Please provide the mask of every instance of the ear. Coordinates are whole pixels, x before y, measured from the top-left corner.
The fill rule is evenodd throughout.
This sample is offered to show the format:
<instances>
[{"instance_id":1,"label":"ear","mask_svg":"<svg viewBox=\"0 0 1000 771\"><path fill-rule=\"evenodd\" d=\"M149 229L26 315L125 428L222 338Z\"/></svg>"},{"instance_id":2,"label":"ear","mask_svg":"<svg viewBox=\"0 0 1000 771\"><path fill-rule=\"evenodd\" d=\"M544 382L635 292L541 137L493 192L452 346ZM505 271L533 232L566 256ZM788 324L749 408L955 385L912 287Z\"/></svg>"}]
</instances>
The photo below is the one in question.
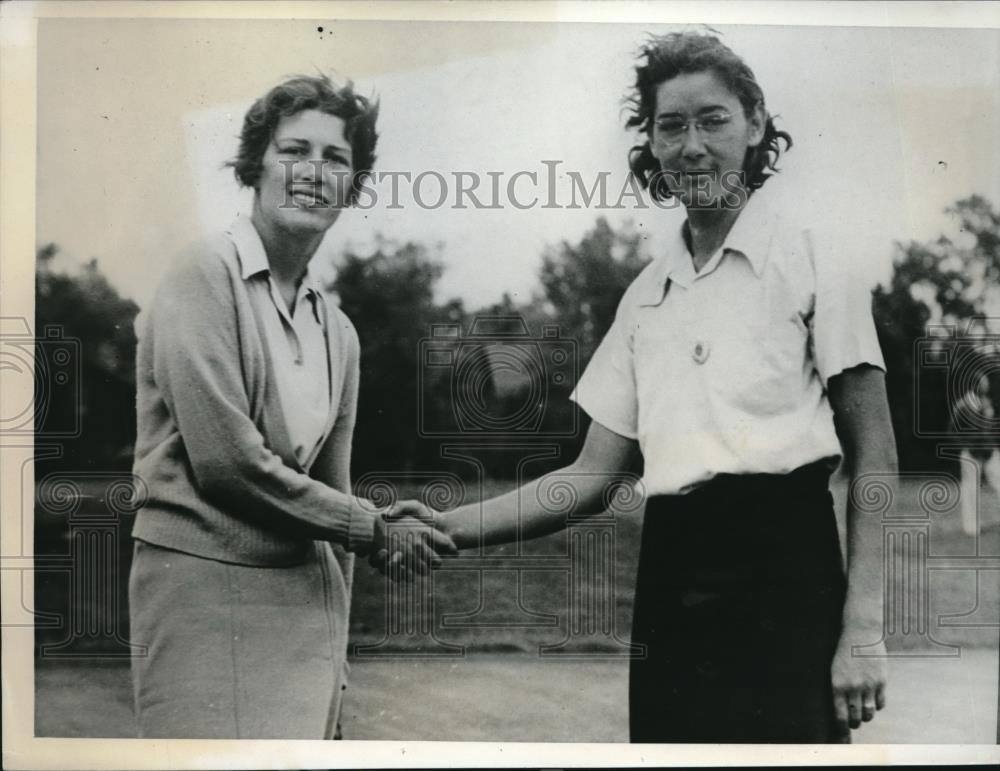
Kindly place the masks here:
<instances>
[{"instance_id":1,"label":"ear","mask_svg":"<svg viewBox=\"0 0 1000 771\"><path fill-rule=\"evenodd\" d=\"M753 108L747 117L748 127L749 131L747 143L748 147L756 147L763 141L767 117L762 104L759 101Z\"/></svg>"}]
</instances>

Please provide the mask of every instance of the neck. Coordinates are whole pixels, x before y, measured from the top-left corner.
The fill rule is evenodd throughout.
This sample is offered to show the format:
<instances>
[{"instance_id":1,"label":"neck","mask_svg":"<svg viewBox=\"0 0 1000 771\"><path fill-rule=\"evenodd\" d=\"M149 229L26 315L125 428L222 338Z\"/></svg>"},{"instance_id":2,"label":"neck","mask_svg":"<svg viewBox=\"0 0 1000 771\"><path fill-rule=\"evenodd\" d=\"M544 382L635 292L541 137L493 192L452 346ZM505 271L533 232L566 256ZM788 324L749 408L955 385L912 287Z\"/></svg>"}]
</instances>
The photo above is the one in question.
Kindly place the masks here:
<instances>
[{"instance_id":1,"label":"neck","mask_svg":"<svg viewBox=\"0 0 1000 771\"><path fill-rule=\"evenodd\" d=\"M705 208L687 209L687 230L689 238L689 246L696 271L701 270L711 257L722 245L742 210L742 206L738 208L725 208L711 209Z\"/></svg>"},{"instance_id":2,"label":"neck","mask_svg":"<svg viewBox=\"0 0 1000 771\"><path fill-rule=\"evenodd\" d=\"M255 199L251 220L262 241L272 275L279 284L296 285L305 273L309 262L321 243L324 233L299 233L280 228L271 220L263 216L259 206L259 201Z\"/></svg>"}]
</instances>

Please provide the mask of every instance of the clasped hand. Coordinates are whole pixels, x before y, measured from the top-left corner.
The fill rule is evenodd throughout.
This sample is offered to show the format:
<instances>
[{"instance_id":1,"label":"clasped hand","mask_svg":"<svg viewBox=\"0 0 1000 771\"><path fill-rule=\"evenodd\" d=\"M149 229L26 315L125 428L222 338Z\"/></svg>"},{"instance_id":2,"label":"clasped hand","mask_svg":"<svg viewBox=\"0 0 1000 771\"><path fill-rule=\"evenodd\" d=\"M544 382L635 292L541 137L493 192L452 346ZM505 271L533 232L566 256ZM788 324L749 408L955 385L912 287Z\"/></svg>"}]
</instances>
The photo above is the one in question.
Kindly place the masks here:
<instances>
[{"instance_id":1,"label":"clasped hand","mask_svg":"<svg viewBox=\"0 0 1000 771\"><path fill-rule=\"evenodd\" d=\"M441 564L441 555L455 555L458 551L453 540L435 527L435 512L418 501L409 500L396 503L388 509L376 520L373 544L369 562L394 581L411 580L418 575L428 575L433 567Z\"/></svg>"}]
</instances>

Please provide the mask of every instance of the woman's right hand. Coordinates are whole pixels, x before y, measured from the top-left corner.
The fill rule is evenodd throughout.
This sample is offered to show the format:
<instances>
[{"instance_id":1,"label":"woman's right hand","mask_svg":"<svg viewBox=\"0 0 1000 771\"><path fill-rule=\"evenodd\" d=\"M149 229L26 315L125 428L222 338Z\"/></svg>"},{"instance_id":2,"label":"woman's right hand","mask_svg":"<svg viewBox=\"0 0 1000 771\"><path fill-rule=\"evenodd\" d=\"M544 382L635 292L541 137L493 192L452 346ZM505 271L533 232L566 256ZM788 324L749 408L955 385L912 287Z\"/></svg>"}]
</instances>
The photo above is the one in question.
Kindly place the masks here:
<instances>
[{"instance_id":1,"label":"woman's right hand","mask_svg":"<svg viewBox=\"0 0 1000 771\"><path fill-rule=\"evenodd\" d=\"M452 539L437 528L437 514L419 501L409 500L397 502L376 519L371 555L369 562L394 581L411 580L417 575L428 576L432 568L441 564L441 555L455 555L458 551Z\"/></svg>"}]
</instances>

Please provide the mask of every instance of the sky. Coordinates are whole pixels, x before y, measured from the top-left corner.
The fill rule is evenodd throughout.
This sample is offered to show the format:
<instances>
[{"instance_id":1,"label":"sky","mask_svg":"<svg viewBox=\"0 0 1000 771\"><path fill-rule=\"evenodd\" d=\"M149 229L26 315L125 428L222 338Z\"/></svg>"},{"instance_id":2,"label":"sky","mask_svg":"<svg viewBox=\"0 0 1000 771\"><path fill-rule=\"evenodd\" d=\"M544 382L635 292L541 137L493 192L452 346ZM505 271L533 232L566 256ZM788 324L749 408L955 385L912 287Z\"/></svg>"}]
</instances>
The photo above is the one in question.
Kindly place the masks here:
<instances>
[{"instance_id":1,"label":"sky","mask_svg":"<svg viewBox=\"0 0 1000 771\"><path fill-rule=\"evenodd\" d=\"M602 214L617 226L629 219L655 255L659 239L679 224L682 212L635 206L631 197L622 209L515 207L502 194L502 209L455 209L455 172L476 172L484 181L479 196L488 198L490 173L501 181L501 194L518 171L538 174L537 188L523 174L514 190L522 203L537 194L545 201L548 168L556 168L556 202L570 204L569 171L591 184L605 172L612 204L626 181L626 151L638 138L624 129L623 99L632 79L633 52L646 33L678 28L659 25L241 20L47 19L39 22L38 82L37 241L60 245L62 266L95 257L115 286L143 306L162 272L185 243L226 225L251 202L222 164L234 154L243 116L252 101L289 74L322 71L353 78L362 93L376 93L381 101L377 170L445 175L449 196L439 209L416 206L408 184L400 185L399 208L388 208L390 187L376 184L377 204L366 211L348 210L329 233L314 262L329 275L346 249L369 250L378 238L425 242L445 265L437 299L461 297L471 309L498 301L505 291L519 301L537 290L541 255L564 240L577 242ZM976 191L1000 206L1000 36L997 30L736 26L715 28L755 71L771 112L794 139L794 147L782 158L780 184L795 205L811 208L843 229L844 261L874 283L890 275L893 240L931 240L949 227L943 208ZM437 198L438 184L428 175L421 188L425 202Z\"/></svg>"}]
</instances>

